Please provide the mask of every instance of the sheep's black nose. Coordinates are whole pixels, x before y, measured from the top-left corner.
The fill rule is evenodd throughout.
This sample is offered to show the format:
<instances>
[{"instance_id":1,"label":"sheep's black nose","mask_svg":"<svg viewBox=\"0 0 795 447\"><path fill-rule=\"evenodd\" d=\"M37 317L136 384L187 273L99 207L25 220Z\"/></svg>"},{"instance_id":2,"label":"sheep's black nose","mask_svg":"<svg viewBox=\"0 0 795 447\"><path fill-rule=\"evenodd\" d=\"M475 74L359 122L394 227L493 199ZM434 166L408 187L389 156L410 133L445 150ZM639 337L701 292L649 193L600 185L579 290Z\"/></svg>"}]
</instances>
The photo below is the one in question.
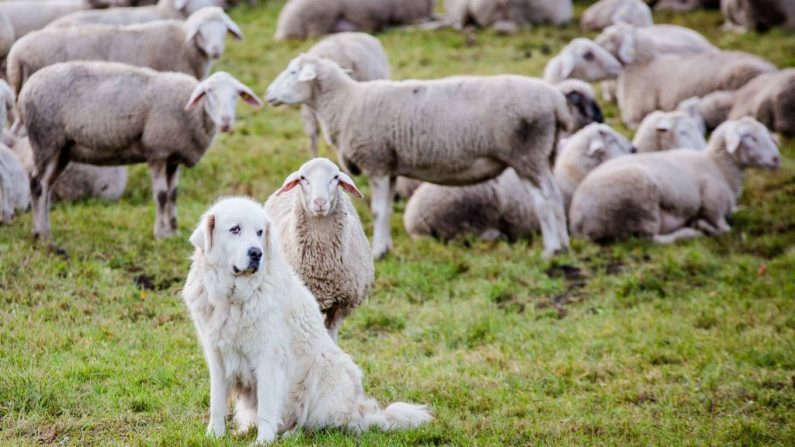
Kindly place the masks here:
<instances>
[{"instance_id":1,"label":"sheep's black nose","mask_svg":"<svg viewBox=\"0 0 795 447\"><path fill-rule=\"evenodd\" d=\"M258 261L262 258L262 253L261 249L254 247L253 247L248 250L248 257L252 260Z\"/></svg>"},{"instance_id":2,"label":"sheep's black nose","mask_svg":"<svg viewBox=\"0 0 795 447\"><path fill-rule=\"evenodd\" d=\"M630 153L634 154L638 152L638 151L637 147L633 146L630 149Z\"/></svg>"}]
</instances>

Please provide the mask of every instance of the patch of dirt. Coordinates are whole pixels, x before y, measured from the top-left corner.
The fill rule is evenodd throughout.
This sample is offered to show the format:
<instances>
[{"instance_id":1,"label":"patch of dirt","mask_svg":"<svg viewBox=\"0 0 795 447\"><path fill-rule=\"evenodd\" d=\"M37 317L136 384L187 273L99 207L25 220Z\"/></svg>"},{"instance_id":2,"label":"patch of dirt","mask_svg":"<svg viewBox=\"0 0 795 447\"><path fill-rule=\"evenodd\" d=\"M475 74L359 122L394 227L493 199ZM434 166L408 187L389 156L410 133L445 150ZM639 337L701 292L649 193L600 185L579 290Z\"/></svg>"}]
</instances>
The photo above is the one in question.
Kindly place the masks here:
<instances>
[{"instance_id":1,"label":"patch of dirt","mask_svg":"<svg viewBox=\"0 0 795 447\"><path fill-rule=\"evenodd\" d=\"M174 284L180 280L176 278L169 278L158 280L157 281L151 276L145 273L141 273L133 278L133 281L137 288L144 290L160 291L169 289Z\"/></svg>"},{"instance_id":2,"label":"patch of dirt","mask_svg":"<svg viewBox=\"0 0 795 447\"><path fill-rule=\"evenodd\" d=\"M562 277L568 281L575 281L584 279L585 277L582 272L582 270L578 267L566 264L559 265L554 265L548 268L545 272L548 277L553 278L558 278Z\"/></svg>"}]
</instances>

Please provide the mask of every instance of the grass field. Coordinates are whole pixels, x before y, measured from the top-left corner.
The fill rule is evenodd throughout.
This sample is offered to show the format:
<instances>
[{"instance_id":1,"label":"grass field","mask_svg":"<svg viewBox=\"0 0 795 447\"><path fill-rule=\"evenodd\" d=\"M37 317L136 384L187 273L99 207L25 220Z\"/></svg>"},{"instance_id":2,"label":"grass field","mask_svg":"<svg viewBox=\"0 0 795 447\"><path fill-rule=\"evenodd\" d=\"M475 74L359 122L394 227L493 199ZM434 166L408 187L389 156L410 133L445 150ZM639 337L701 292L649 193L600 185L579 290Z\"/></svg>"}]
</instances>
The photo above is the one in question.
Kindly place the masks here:
<instances>
[{"instance_id":1,"label":"grass field","mask_svg":"<svg viewBox=\"0 0 795 447\"><path fill-rule=\"evenodd\" d=\"M340 345L363 367L367 392L383 403L400 400L430 403L436 420L418 431L387 434L368 432L358 438L336 430L302 434L279 445L743 445L795 445L795 140L783 142L784 166L776 173L750 171L731 235L661 247L637 241L602 247L575 240L570 253L549 261L541 258L541 240L513 243L411 241L402 229L402 203L392 223L396 238L394 254L377 264L377 282L370 299L342 327ZM0 229L0 445L248 445L255 437L205 440L209 396L208 373L190 320L178 294L189 267L189 234L202 211L220 195L247 194L262 200L309 156L297 109L283 108L254 111L243 105L235 134L220 136L199 166L182 173L178 237L162 242L152 238L154 210L146 167L133 167L129 187L120 203L91 202L55 205L52 215L57 252L32 240L30 214ZM431 78L449 75L513 73L539 76L547 59L580 31L573 25L563 29L539 27L506 38L485 30L466 36L451 30L432 32L395 30L380 35L392 61L394 78ZM260 93L292 57L313 43L276 43L271 38L281 1L239 8L231 13L246 34L245 42L231 44L218 69L226 69ZM795 65L795 35L776 30L764 35L728 35L720 32L720 13L711 11L676 16L658 15L656 20L692 26L722 47L756 52L783 67ZM357 204L369 235L372 223L364 201ZM616 108L606 107L609 124L618 125ZM367 195L366 178L357 181Z\"/></svg>"}]
</instances>

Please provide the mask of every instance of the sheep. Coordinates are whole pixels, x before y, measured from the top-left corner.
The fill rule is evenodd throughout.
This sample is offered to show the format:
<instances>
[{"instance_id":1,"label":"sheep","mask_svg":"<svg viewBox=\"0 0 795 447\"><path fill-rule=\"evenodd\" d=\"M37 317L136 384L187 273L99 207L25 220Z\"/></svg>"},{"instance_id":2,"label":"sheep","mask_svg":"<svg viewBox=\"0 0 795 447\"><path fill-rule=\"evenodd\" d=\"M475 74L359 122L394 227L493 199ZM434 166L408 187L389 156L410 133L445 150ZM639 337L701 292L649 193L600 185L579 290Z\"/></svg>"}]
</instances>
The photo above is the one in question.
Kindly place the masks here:
<instances>
[{"instance_id":1,"label":"sheep","mask_svg":"<svg viewBox=\"0 0 795 447\"><path fill-rule=\"evenodd\" d=\"M390 75L390 65L385 50L378 39L365 33L343 32L325 38L312 47L307 53L314 56L329 59L334 61L349 72L350 76L357 81L367 81L381 79L388 79ZM305 104L301 109L305 133L310 137L310 151L313 157L317 157L318 122L314 112Z\"/></svg>"},{"instance_id":2,"label":"sheep","mask_svg":"<svg viewBox=\"0 0 795 447\"><path fill-rule=\"evenodd\" d=\"M608 162L591 172L575 191L570 208L571 233L599 242L612 241L634 236L651 239L658 243L670 243L680 239L722 234L731 231L726 219L734 211L742 186L742 172L746 167L777 168L781 160L779 151L766 128L753 118L746 117L739 120L724 122L712 135L705 151L696 151L684 149L642 154Z\"/></svg>"},{"instance_id":3,"label":"sheep","mask_svg":"<svg viewBox=\"0 0 795 447\"><path fill-rule=\"evenodd\" d=\"M469 23L473 23L480 27L493 27L497 32L513 33L526 26L533 24L547 24L560 25L568 23L571 19L573 14L572 0L446 0L445 5L446 12L445 21L457 29L461 29Z\"/></svg>"},{"instance_id":4,"label":"sheep","mask_svg":"<svg viewBox=\"0 0 795 447\"><path fill-rule=\"evenodd\" d=\"M560 192L552 176L549 159L554 152L560 133L573 126L564 96L552 87L539 80L518 76L458 77L427 81L393 81L381 80L358 83L352 79L333 61L302 54L293 60L268 88L266 99L273 105L288 104L307 104L315 110L331 142L337 149L341 165L354 174L361 172L368 174L372 195L371 209L374 215L373 255L377 259L386 255L391 247L390 225L395 178L400 175L441 184L470 184L496 177L508 166L515 169L532 195L540 216L546 256L568 248L568 237Z\"/></svg>"},{"instance_id":5,"label":"sheep","mask_svg":"<svg viewBox=\"0 0 795 447\"><path fill-rule=\"evenodd\" d=\"M374 267L368 242L357 213L350 199L338 190L343 190L354 197L364 198L349 176L344 173L332 162L323 158L314 158L286 178L282 187L269 197L265 205L265 210L271 218L283 254L288 262L298 274L317 300L324 317L326 328L335 342L342 322L354 309L364 302L374 281Z\"/></svg>"},{"instance_id":6,"label":"sheep","mask_svg":"<svg viewBox=\"0 0 795 447\"><path fill-rule=\"evenodd\" d=\"M717 8L720 4L720 0L660 0L653 3L655 11L666 11L683 12L690 11L701 8Z\"/></svg>"},{"instance_id":7,"label":"sheep","mask_svg":"<svg viewBox=\"0 0 795 447\"><path fill-rule=\"evenodd\" d=\"M30 189L27 175L21 164L11 150L0 142L0 223L6 224L10 224L14 218L17 211L25 211L29 207L30 201Z\"/></svg>"},{"instance_id":8,"label":"sheep","mask_svg":"<svg viewBox=\"0 0 795 447\"><path fill-rule=\"evenodd\" d=\"M707 143L697 121L688 114L681 111L664 112L656 111L644 117L632 141L639 152L652 152L678 148L686 148L698 150L704 149Z\"/></svg>"},{"instance_id":9,"label":"sheep","mask_svg":"<svg viewBox=\"0 0 795 447\"><path fill-rule=\"evenodd\" d=\"M81 11L70 14L52 22L49 27L67 27L90 24L100 24L122 26L167 19L183 20L203 7L212 6L225 7L224 0L159 0L157 4L150 6L115 8L105 10Z\"/></svg>"},{"instance_id":10,"label":"sheep","mask_svg":"<svg viewBox=\"0 0 795 447\"><path fill-rule=\"evenodd\" d=\"M693 96L703 96L717 90L737 90L759 75L776 71L776 67L763 59L747 53L724 51L713 51L697 54L663 55L646 64L626 66L618 80L618 102L623 122L633 129L648 114L656 110L669 111L674 110L680 102Z\"/></svg>"},{"instance_id":11,"label":"sheep","mask_svg":"<svg viewBox=\"0 0 795 447\"><path fill-rule=\"evenodd\" d=\"M554 57L546 64L543 77L546 82L554 84L566 79L572 78L590 82L618 77L621 71L621 63L614 56L591 40L586 38L576 38L568 44Z\"/></svg>"},{"instance_id":12,"label":"sheep","mask_svg":"<svg viewBox=\"0 0 795 447\"><path fill-rule=\"evenodd\" d=\"M213 60L221 56L225 47L225 37L228 33L238 39L243 37L239 27L218 7L205 7L194 13L185 21L158 21L121 27L101 25L60 28L49 28L29 34L16 43L8 57L7 68L9 81L16 91L20 91L26 80L41 68L60 62L82 60L87 61L92 60L127 63L132 65L151 68L158 71L174 71L186 73L200 79L205 77Z\"/></svg>"},{"instance_id":13,"label":"sheep","mask_svg":"<svg viewBox=\"0 0 795 447\"><path fill-rule=\"evenodd\" d=\"M684 111L694 119L702 133L715 129L718 125L727 120L733 106L736 91L729 91L719 90L702 97L692 97L684 100L677 105L677 110Z\"/></svg>"},{"instance_id":14,"label":"sheep","mask_svg":"<svg viewBox=\"0 0 795 447\"><path fill-rule=\"evenodd\" d=\"M42 28L46 26L57 19L75 12L86 10L91 8L91 4L84 0L48 0L42 1L19 0L15 1L6 1L0 2L0 14L5 15L10 25L16 40L31 32Z\"/></svg>"},{"instance_id":15,"label":"sheep","mask_svg":"<svg viewBox=\"0 0 795 447\"><path fill-rule=\"evenodd\" d=\"M0 78L0 143L10 145L13 140L13 136L7 133L5 130L6 125L16 121L16 109L15 105L16 101L16 96L10 86Z\"/></svg>"},{"instance_id":16,"label":"sheep","mask_svg":"<svg viewBox=\"0 0 795 447\"><path fill-rule=\"evenodd\" d=\"M275 36L276 40L293 39L304 39L342 31L359 31L372 32L379 31L390 25L403 24L414 24L428 21L432 18L433 0L289 0L284 6L279 14Z\"/></svg>"},{"instance_id":17,"label":"sheep","mask_svg":"<svg viewBox=\"0 0 795 447\"><path fill-rule=\"evenodd\" d=\"M744 116L752 116L764 124L768 129L788 137L795 137L795 69L790 68L778 72L761 75L751 81L736 92L733 98L732 105L728 115L728 119L737 119Z\"/></svg>"},{"instance_id":18,"label":"sheep","mask_svg":"<svg viewBox=\"0 0 795 447\"><path fill-rule=\"evenodd\" d=\"M425 183L420 186L408 202L404 214L404 228L413 237L430 236L444 240L450 240L470 233L487 240L500 237L515 240L537 233L539 225L532 198L513 169L507 169L499 177L479 184L461 187L443 186ZM604 124L593 123L582 129L567 140L555 164L554 176L563 193L566 204L577 184L592 170L601 163L612 158L634 152L630 142L623 136Z\"/></svg>"},{"instance_id":19,"label":"sheep","mask_svg":"<svg viewBox=\"0 0 795 447\"><path fill-rule=\"evenodd\" d=\"M625 23L639 27L651 26L653 22L651 10L648 5L639 0L600 0L588 8L583 14L580 21L580 25L583 30L590 31L600 31L609 26L618 23Z\"/></svg>"},{"instance_id":20,"label":"sheep","mask_svg":"<svg viewBox=\"0 0 795 447\"><path fill-rule=\"evenodd\" d=\"M229 131L234 123L236 105L238 96L257 108L262 104L250 89L225 72L219 72L200 82L187 74L168 72L164 73L123 64L103 62L66 62L45 67L28 80L18 97L19 114L27 130L34 156L35 168L31 182L32 204L34 215L34 234L41 238L50 238L49 209L48 205L51 186L70 161L101 165L120 165L145 162L149 165L156 205L155 237L170 237L177 230L176 213L177 176L180 163L190 167L199 161L213 140L217 128L224 132Z\"/></svg>"},{"instance_id":21,"label":"sheep","mask_svg":"<svg viewBox=\"0 0 795 447\"><path fill-rule=\"evenodd\" d=\"M725 21L723 26L725 30L744 33L754 31L763 32L774 26L780 26L787 29L795 29L795 3L791 0L721 0L721 11Z\"/></svg>"}]
</instances>

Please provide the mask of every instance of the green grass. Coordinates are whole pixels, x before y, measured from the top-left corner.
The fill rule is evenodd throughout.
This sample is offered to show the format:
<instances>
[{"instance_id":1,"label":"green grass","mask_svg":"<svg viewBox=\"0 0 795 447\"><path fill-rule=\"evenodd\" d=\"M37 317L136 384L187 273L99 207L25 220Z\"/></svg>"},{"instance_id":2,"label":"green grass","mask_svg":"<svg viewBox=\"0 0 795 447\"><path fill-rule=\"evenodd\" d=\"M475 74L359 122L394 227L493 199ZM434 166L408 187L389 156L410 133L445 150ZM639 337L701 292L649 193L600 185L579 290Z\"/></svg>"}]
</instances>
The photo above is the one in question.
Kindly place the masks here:
<instances>
[{"instance_id":1,"label":"green grass","mask_svg":"<svg viewBox=\"0 0 795 447\"><path fill-rule=\"evenodd\" d=\"M731 235L661 247L638 241L602 247L575 240L570 253L550 261L541 258L541 241L510 243L411 241L402 229L402 203L392 223L396 250L377 266L377 282L370 300L343 325L340 343L364 370L366 391L383 403L400 400L431 403L436 419L418 431L386 434L371 431L357 438L337 430L303 434L280 445L745 445L795 445L795 160L795 141L783 143L784 165L778 173L750 172ZM262 200L309 156L297 109L284 108L253 111L242 104L235 134L220 136L199 166L182 172L178 238L156 242L152 235L154 212L148 175L144 166L133 167L128 191L118 204L91 202L55 205L52 216L55 240L67 256L32 241L30 214L0 230L0 445L248 445L254 436L211 441L204 438L208 412L209 376L188 315L178 296L192 252L187 239L201 212L220 195L248 194ZM478 30L471 39L451 30L432 32L395 30L381 34L397 78L433 78L447 75L513 73L539 76L548 57L580 32L574 25L565 28L537 27L509 37ZM254 8L241 7L231 13L246 35L245 42L231 44L218 69L226 69L260 93L292 57L313 43L276 43L271 38L281 1ZM777 31L762 35L726 35L719 30L720 14L710 11L677 16L661 15L656 20L693 26L722 47L759 53L781 66L795 66L795 35ZM372 225L364 202L357 204L369 235ZM618 125L616 107L606 107L609 123ZM367 194L365 178L357 180Z\"/></svg>"}]
</instances>

